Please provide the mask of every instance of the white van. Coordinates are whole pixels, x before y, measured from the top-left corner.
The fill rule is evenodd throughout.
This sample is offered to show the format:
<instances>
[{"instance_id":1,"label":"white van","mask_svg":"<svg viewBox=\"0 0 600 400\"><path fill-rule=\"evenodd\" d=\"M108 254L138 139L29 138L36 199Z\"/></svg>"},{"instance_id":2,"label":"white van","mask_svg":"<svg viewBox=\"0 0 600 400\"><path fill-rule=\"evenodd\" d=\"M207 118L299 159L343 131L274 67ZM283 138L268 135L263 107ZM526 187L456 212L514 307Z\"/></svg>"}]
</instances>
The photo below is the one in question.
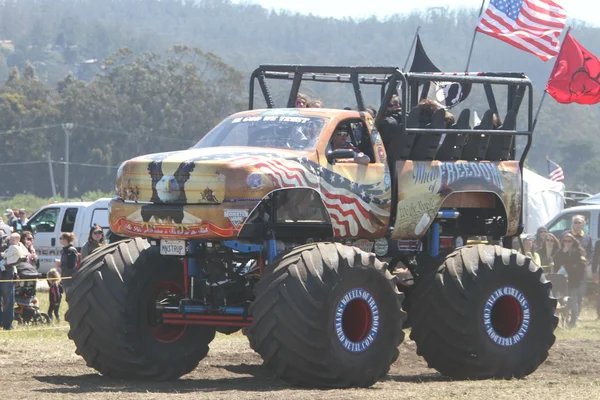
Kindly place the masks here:
<instances>
[{"instance_id":1,"label":"white van","mask_svg":"<svg viewBox=\"0 0 600 400\"><path fill-rule=\"evenodd\" d=\"M55 266L55 259L60 258L62 251L59 239L62 232L74 232L76 239L74 244L79 250L87 240L90 229L93 225L99 225L105 230L105 236L109 229L108 216L108 208L109 198L105 198L92 202L75 202L51 203L41 208L32 215L28 224L35 236L34 246L38 255L40 264L39 272L46 273Z\"/></svg>"}]
</instances>

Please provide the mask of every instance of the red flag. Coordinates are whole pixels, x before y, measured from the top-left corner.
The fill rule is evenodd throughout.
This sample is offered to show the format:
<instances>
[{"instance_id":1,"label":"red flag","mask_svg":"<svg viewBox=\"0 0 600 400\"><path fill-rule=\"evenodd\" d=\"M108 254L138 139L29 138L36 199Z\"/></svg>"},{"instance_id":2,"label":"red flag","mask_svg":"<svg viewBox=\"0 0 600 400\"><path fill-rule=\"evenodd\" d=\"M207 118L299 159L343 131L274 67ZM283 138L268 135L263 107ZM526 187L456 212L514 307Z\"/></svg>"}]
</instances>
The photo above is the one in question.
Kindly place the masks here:
<instances>
[{"instance_id":1,"label":"red flag","mask_svg":"<svg viewBox=\"0 0 600 400\"><path fill-rule=\"evenodd\" d=\"M583 47L567 32L563 44L546 87L547 92L557 101L564 104L574 103L583 104L595 104L600 102L600 60L595 56Z\"/></svg>"}]
</instances>

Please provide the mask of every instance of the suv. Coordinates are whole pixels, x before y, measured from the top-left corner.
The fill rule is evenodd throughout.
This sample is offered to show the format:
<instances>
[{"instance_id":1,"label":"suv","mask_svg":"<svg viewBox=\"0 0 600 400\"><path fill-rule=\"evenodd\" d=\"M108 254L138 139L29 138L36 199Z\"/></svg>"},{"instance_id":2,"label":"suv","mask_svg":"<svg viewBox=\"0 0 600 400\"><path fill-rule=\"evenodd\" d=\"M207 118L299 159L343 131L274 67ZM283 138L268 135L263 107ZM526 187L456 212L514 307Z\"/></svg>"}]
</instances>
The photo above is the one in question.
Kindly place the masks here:
<instances>
[{"instance_id":1,"label":"suv","mask_svg":"<svg viewBox=\"0 0 600 400\"><path fill-rule=\"evenodd\" d=\"M117 172L117 197L110 202L110 230L129 238L102 248L85 260L68 292L70 335L87 364L104 374L120 378L175 379L194 369L207 354L216 332L229 334L243 328L253 348L279 377L293 384L317 387L368 387L385 376L398 356L404 328L412 327L410 336L429 365L448 377L473 379L522 377L531 373L545 360L554 341L556 299L551 296L551 285L530 259L505 247L488 245L463 246L468 236L488 236L510 248L512 237L522 232L522 167L532 140L532 86L523 74L433 74L405 73L393 67L338 67L269 65L259 67L251 77L249 110L229 116L189 150L140 156L123 163ZM484 89L489 108L476 131L469 126L470 110L464 108L453 126L446 126L444 109L427 118L418 104L432 85L460 90L470 84ZM305 81L352 85L358 110L293 108L299 89ZM374 119L365 109L362 91L371 84L381 89L381 103ZM273 80L292 82L285 106L277 109L268 85ZM502 126L494 130L493 121L498 111L493 88L505 88L506 111ZM398 92L405 110L394 123L385 112L394 93ZM330 142L340 126L351 131L348 144L332 151ZM255 81L259 84L267 108L255 109ZM517 130L517 114L526 97L525 129ZM358 150L371 158L367 166L354 162ZM384 142L380 131L394 131ZM525 140L517 149L517 136Z\"/></svg>"}]
</instances>

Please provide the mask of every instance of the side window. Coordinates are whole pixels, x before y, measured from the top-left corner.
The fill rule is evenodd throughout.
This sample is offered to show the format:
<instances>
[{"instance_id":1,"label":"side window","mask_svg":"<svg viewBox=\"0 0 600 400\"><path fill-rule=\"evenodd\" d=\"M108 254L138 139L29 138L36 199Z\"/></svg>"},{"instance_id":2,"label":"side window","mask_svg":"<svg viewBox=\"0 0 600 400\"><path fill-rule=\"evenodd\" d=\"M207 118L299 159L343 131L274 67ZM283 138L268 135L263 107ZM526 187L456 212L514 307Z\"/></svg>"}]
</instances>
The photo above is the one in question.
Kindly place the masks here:
<instances>
[{"instance_id":1,"label":"side window","mask_svg":"<svg viewBox=\"0 0 600 400\"><path fill-rule=\"evenodd\" d=\"M34 233L50 233L55 232L56 228L57 221L59 216L60 210L59 208L48 208L43 210L42 210L37 214L29 221L29 225Z\"/></svg>"},{"instance_id":2,"label":"side window","mask_svg":"<svg viewBox=\"0 0 600 400\"><path fill-rule=\"evenodd\" d=\"M333 135L330 139L327 149L329 152L332 148L332 143L335 139L333 137L337 134L337 130L341 128L341 131L347 132L349 133L346 138L346 142L351 144L355 148L362 152L370 158L372 164L375 160L372 143L367 129L365 123L361 120L344 120L339 123L334 131Z\"/></svg>"},{"instance_id":3,"label":"side window","mask_svg":"<svg viewBox=\"0 0 600 400\"><path fill-rule=\"evenodd\" d=\"M61 228L61 232L71 232L73 231L78 210L77 208L68 208L65 212L62 223Z\"/></svg>"},{"instance_id":4,"label":"side window","mask_svg":"<svg viewBox=\"0 0 600 400\"><path fill-rule=\"evenodd\" d=\"M99 225L103 228L108 228L109 226L108 209L95 209L94 211L93 209L92 217L90 223L90 228L95 225Z\"/></svg>"},{"instance_id":5,"label":"side window","mask_svg":"<svg viewBox=\"0 0 600 400\"><path fill-rule=\"evenodd\" d=\"M585 217L586 223L583 229L586 234L589 234L590 213L588 212L578 213L574 212L565 214L548 227L548 231L554 234L558 238L560 239L563 233L572 229L572 218L576 215L582 215Z\"/></svg>"}]
</instances>

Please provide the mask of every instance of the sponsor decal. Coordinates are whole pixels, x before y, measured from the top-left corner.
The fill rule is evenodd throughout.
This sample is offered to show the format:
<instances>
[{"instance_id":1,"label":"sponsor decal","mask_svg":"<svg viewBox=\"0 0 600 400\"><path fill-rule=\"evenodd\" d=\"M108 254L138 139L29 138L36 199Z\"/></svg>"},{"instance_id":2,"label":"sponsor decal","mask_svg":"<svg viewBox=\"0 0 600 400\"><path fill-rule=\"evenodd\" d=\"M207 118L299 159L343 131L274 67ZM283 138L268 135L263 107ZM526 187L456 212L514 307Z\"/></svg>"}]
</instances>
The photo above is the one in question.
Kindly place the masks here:
<instances>
[{"instance_id":1,"label":"sponsor decal","mask_svg":"<svg viewBox=\"0 0 600 400\"><path fill-rule=\"evenodd\" d=\"M265 185L262 180L262 174L258 173L252 173L247 176L246 180L246 184L252 189L257 189L261 188Z\"/></svg>"},{"instance_id":2,"label":"sponsor decal","mask_svg":"<svg viewBox=\"0 0 600 400\"><path fill-rule=\"evenodd\" d=\"M386 154L384 148L382 146L378 146L377 148L377 152L381 160L382 161L386 159Z\"/></svg>"},{"instance_id":3,"label":"sponsor decal","mask_svg":"<svg viewBox=\"0 0 600 400\"><path fill-rule=\"evenodd\" d=\"M381 137L377 130L373 129L372 134L372 139L373 143L377 144L381 144Z\"/></svg>"},{"instance_id":4,"label":"sponsor decal","mask_svg":"<svg viewBox=\"0 0 600 400\"><path fill-rule=\"evenodd\" d=\"M364 239L359 239L361 240L356 240L353 244L353 246L357 247L366 252L371 252L373 248L374 244L374 242Z\"/></svg>"},{"instance_id":5,"label":"sponsor decal","mask_svg":"<svg viewBox=\"0 0 600 400\"><path fill-rule=\"evenodd\" d=\"M455 240L455 246L456 248L464 246L464 240L461 236L457 236Z\"/></svg>"},{"instance_id":6,"label":"sponsor decal","mask_svg":"<svg viewBox=\"0 0 600 400\"><path fill-rule=\"evenodd\" d=\"M385 239L376 239L374 243L374 250L376 255L381 257L386 255L388 251L388 241Z\"/></svg>"},{"instance_id":7,"label":"sponsor decal","mask_svg":"<svg viewBox=\"0 0 600 400\"><path fill-rule=\"evenodd\" d=\"M237 230L244 220L248 217L249 213L247 209L225 209L224 211L224 215L232 224Z\"/></svg>"},{"instance_id":8,"label":"sponsor decal","mask_svg":"<svg viewBox=\"0 0 600 400\"><path fill-rule=\"evenodd\" d=\"M485 304L483 312L483 323L486 332L492 341L498 345L504 347L510 347L519 343L525 336L529 328L531 315L530 314L530 307L526 298L518 289L509 286L505 286L494 291L490 296ZM492 310L497 301L506 296L513 297L518 303L520 305L522 313L522 321L520 326L515 334L509 337L501 336L495 329L492 322Z\"/></svg>"},{"instance_id":9,"label":"sponsor decal","mask_svg":"<svg viewBox=\"0 0 600 400\"><path fill-rule=\"evenodd\" d=\"M391 177L389 173L385 173L384 178L384 183L386 187L390 187L391 185Z\"/></svg>"},{"instance_id":10,"label":"sponsor decal","mask_svg":"<svg viewBox=\"0 0 600 400\"><path fill-rule=\"evenodd\" d=\"M357 288L348 291L343 295L336 308L334 324L334 328L338 339L342 346L347 350L353 353L359 353L368 349L373 343L378 333L380 321L380 317L377 304L374 298L367 290L361 288ZM371 314L370 329L364 338L359 342L354 342L347 337L343 325L344 312L346 308L352 301L363 301L368 305ZM345 316L348 318L352 318L352 316Z\"/></svg>"},{"instance_id":11,"label":"sponsor decal","mask_svg":"<svg viewBox=\"0 0 600 400\"><path fill-rule=\"evenodd\" d=\"M119 218L114 225L111 225L111 229L118 234L123 234L142 235L151 237L172 238L178 239L183 237L188 238L198 238L209 235L224 237L231 237L234 233L233 228L222 228L211 223L205 222L198 224L186 224L185 227L180 227L170 224L166 225L155 223L138 223L130 221L125 218Z\"/></svg>"}]
</instances>

